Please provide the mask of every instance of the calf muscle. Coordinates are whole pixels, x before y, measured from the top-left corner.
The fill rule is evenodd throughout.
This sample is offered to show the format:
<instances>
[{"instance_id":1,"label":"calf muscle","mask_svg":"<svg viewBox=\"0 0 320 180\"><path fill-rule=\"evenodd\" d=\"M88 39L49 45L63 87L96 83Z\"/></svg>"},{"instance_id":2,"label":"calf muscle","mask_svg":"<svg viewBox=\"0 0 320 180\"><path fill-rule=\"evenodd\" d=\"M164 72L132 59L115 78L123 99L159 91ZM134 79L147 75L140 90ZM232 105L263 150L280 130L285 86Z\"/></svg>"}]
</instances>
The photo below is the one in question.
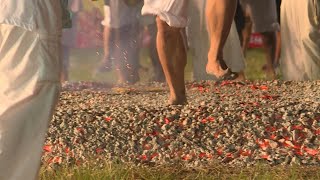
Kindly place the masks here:
<instances>
[{"instance_id":1,"label":"calf muscle","mask_svg":"<svg viewBox=\"0 0 320 180\"><path fill-rule=\"evenodd\" d=\"M186 101L186 97L184 79L184 69L186 65L186 50L184 44L183 38L181 32L184 29L180 28L170 27L167 23L163 21L159 18L157 18L158 33L157 36L157 45L160 61L168 84L170 92L169 104L184 104Z\"/></svg>"}]
</instances>

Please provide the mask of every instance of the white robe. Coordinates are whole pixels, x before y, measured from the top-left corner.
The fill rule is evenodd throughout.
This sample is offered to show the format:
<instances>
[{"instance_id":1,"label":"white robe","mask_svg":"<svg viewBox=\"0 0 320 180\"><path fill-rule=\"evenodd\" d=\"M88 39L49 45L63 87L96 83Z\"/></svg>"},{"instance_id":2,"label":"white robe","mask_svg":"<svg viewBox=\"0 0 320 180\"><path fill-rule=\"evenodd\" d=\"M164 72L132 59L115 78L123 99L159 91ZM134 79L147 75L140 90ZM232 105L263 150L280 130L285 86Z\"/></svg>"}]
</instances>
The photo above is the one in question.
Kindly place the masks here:
<instances>
[{"instance_id":1,"label":"white robe","mask_svg":"<svg viewBox=\"0 0 320 180\"><path fill-rule=\"evenodd\" d=\"M0 179L11 180L32 180L37 178L42 153L42 149L49 121L52 117L55 105L59 97L61 64L60 43L60 39L62 23L62 11L60 1L56 0L1 0L0 9L2 12L0 15Z\"/></svg>"},{"instance_id":2,"label":"white robe","mask_svg":"<svg viewBox=\"0 0 320 180\"><path fill-rule=\"evenodd\" d=\"M316 80L320 79L320 28L318 20L316 20L319 14L316 14L316 9L318 6L318 0L283 0L281 6L281 37L282 41L281 54L281 69L284 80Z\"/></svg>"},{"instance_id":3,"label":"white robe","mask_svg":"<svg viewBox=\"0 0 320 180\"><path fill-rule=\"evenodd\" d=\"M186 27L187 23L187 8L189 1L190 0L144 0L144 5L142 9L142 15L144 15L151 14L156 15L162 20L166 22L169 26L176 27Z\"/></svg>"}]
</instances>

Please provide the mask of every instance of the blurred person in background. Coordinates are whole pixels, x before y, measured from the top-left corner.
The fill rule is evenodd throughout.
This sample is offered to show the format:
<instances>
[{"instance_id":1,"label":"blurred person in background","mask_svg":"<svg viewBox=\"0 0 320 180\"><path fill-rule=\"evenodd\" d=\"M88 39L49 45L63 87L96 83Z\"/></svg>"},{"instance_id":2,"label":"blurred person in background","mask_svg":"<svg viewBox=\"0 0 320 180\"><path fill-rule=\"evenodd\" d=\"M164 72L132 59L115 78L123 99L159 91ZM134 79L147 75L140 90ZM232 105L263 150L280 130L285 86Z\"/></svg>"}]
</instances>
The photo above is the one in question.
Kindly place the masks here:
<instances>
[{"instance_id":1,"label":"blurred person in background","mask_svg":"<svg viewBox=\"0 0 320 180\"><path fill-rule=\"evenodd\" d=\"M53 114L54 108L59 98L60 86L61 64L61 37L63 25L70 27L71 22L67 8L68 0L9 0L0 2L0 83L1 81L0 91L0 179L8 180L33 179L37 179L41 156L47 128Z\"/></svg>"},{"instance_id":2,"label":"blurred person in background","mask_svg":"<svg viewBox=\"0 0 320 180\"><path fill-rule=\"evenodd\" d=\"M155 18L157 18L153 15L145 15L141 17L141 25L143 25L143 30L141 33L141 38L142 46L147 48L148 50L148 54L150 58L152 65L153 76L152 81L159 82L164 82L165 80L164 74L161 66L158 54L156 45L157 29Z\"/></svg>"},{"instance_id":3,"label":"blurred person in background","mask_svg":"<svg viewBox=\"0 0 320 180\"><path fill-rule=\"evenodd\" d=\"M306 0L302 1L282 0L281 9L281 35L282 39L281 48L281 54L280 67L284 80L295 80L299 81L308 80L319 80L320 78L320 5L319 0Z\"/></svg>"},{"instance_id":4,"label":"blurred person in background","mask_svg":"<svg viewBox=\"0 0 320 180\"><path fill-rule=\"evenodd\" d=\"M274 62L275 67L278 67L280 65L279 60L280 62L281 46L281 31L279 31L281 30L277 31L277 42L276 51L276 55L275 64ZM276 1L277 11L278 18L277 18L280 25L281 16L280 18L281 10L281 0L274 0ZM281 29L281 24L280 27Z\"/></svg>"},{"instance_id":5,"label":"blurred person in background","mask_svg":"<svg viewBox=\"0 0 320 180\"><path fill-rule=\"evenodd\" d=\"M69 0L69 7L71 15L72 21L72 27L67 29L63 29L62 40L62 46L63 64L62 71L61 82L65 82L69 80L70 63L71 51L74 48L96 48L102 46L102 28L101 21L103 20L103 16L99 8L95 7L91 1L87 1L87 5L92 7L85 9L84 6L83 0Z\"/></svg>"},{"instance_id":6,"label":"blurred person in background","mask_svg":"<svg viewBox=\"0 0 320 180\"><path fill-rule=\"evenodd\" d=\"M240 3L240 1L238 1L237 6L237 7L234 19L236 26L236 27L238 34L241 45L243 44L243 37L242 32L245 27L245 20L246 20L245 18L243 9Z\"/></svg>"},{"instance_id":7,"label":"blurred person in background","mask_svg":"<svg viewBox=\"0 0 320 180\"><path fill-rule=\"evenodd\" d=\"M78 16L75 23L77 28L76 31L76 42L75 47L78 48L92 48L101 47L103 42L102 39L102 32L103 26L102 28L101 22L104 18L98 7L93 6L89 9L78 12L77 15Z\"/></svg>"},{"instance_id":8,"label":"blurred person in background","mask_svg":"<svg viewBox=\"0 0 320 180\"><path fill-rule=\"evenodd\" d=\"M248 47L252 31L262 34L263 44L266 56L266 65L262 68L266 73L267 79L275 79L276 77L275 69L276 63L276 52L277 42L276 32L279 31L279 24L277 19L276 2L273 0L240 0L241 5L243 9L245 17L245 27L243 30L243 41L242 45L243 51L245 55Z\"/></svg>"},{"instance_id":9,"label":"blurred person in background","mask_svg":"<svg viewBox=\"0 0 320 180\"><path fill-rule=\"evenodd\" d=\"M82 0L69 0L68 3L69 1L68 7L69 7L72 19L72 27L67 29L63 29L62 40L62 54L63 64L62 69L61 82L64 82L69 80L69 75L70 59L69 61L70 55L70 48L75 47L76 41L76 37L78 29L78 15L83 8L83 5Z\"/></svg>"},{"instance_id":10,"label":"blurred person in background","mask_svg":"<svg viewBox=\"0 0 320 180\"><path fill-rule=\"evenodd\" d=\"M144 6L142 10L142 14L152 14L157 15L157 28L158 26L157 43L158 53L170 91L169 104L173 105L187 103L184 79L184 72L187 61L187 52L185 35L185 28L187 25L188 14L187 16L188 6L188 0L144 0ZM208 61L206 67L207 73L215 76L221 80L232 80L238 77L238 74L233 72L227 65L223 56L223 48L230 30L236 8L237 0L211 0L206 2L206 16L208 32L210 39L210 46L208 54Z\"/></svg>"},{"instance_id":11,"label":"blurred person in background","mask_svg":"<svg viewBox=\"0 0 320 180\"><path fill-rule=\"evenodd\" d=\"M193 76L194 80L216 80L217 78L211 75L207 74L205 70L208 59L207 55L209 48L209 40L206 22L205 9L206 0L190 0L188 9L189 21L187 27L187 33L189 45L189 49L191 53L192 57L193 69ZM240 81L245 79L244 71L245 67L245 62L240 43L235 23L231 27L230 33L227 39L223 52L225 59L226 63L233 71L238 73L240 75L234 80Z\"/></svg>"},{"instance_id":12,"label":"blurred person in background","mask_svg":"<svg viewBox=\"0 0 320 180\"><path fill-rule=\"evenodd\" d=\"M118 77L118 83L121 84L126 83L133 84L139 81L139 76L138 72L139 68L139 45L138 43L139 39L140 27L139 20L141 13L141 8L144 1L138 0L105 0L104 11L104 19L102 22L104 29L103 37L104 41L104 56L100 65L97 71L99 72L110 71L112 67L116 70Z\"/></svg>"}]
</instances>

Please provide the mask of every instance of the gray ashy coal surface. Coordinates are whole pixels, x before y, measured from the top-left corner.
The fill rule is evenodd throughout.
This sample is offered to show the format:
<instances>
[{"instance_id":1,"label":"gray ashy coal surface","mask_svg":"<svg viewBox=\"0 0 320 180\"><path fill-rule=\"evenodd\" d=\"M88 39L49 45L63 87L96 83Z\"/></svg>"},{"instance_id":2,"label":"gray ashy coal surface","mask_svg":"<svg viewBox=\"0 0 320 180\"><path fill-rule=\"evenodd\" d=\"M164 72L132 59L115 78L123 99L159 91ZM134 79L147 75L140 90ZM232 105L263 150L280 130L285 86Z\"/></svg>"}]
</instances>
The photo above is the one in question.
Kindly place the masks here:
<instances>
[{"instance_id":1,"label":"gray ashy coal surface","mask_svg":"<svg viewBox=\"0 0 320 180\"><path fill-rule=\"evenodd\" d=\"M207 82L195 82L187 84L188 104L184 106L167 106L168 93L165 85L155 83L138 85L127 87L108 89L108 85L89 83L66 84L61 95L60 101L49 128L44 148L44 153L42 159L43 164L48 165L62 164L69 165L86 163L90 161L99 162L115 160L137 164L148 164L157 165L169 163L184 163L188 166L198 166L217 161L229 165L251 165L262 161L272 165L285 164L320 165L320 81L308 82L284 82L280 81L233 83L227 82L219 83Z\"/></svg>"}]
</instances>

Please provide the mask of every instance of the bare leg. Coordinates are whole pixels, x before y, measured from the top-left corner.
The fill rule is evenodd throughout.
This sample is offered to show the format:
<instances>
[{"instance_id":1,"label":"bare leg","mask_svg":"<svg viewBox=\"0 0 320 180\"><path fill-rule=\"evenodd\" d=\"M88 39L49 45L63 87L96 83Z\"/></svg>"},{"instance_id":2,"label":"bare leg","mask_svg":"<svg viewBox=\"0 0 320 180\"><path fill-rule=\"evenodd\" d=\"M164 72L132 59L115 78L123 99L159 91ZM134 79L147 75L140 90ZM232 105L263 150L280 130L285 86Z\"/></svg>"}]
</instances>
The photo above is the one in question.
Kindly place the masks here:
<instances>
[{"instance_id":1,"label":"bare leg","mask_svg":"<svg viewBox=\"0 0 320 180\"><path fill-rule=\"evenodd\" d=\"M263 38L264 48L266 55L266 74L268 79L275 79L276 77L275 71L273 65L274 61L275 63L276 55L276 32L263 32L265 33L261 33Z\"/></svg>"},{"instance_id":2,"label":"bare leg","mask_svg":"<svg viewBox=\"0 0 320 180\"><path fill-rule=\"evenodd\" d=\"M114 37L114 50L113 50L115 55L114 60L115 58L115 68L118 78L118 84L123 84L128 82L128 74L126 69L125 71L123 60L124 62L123 54L122 49L123 51L123 46L120 41L120 32L119 28L115 29L112 29L113 33L112 33Z\"/></svg>"},{"instance_id":3,"label":"bare leg","mask_svg":"<svg viewBox=\"0 0 320 180\"><path fill-rule=\"evenodd\" d=\"M245 26L243 30L242 31L242 35L243 39L242 44L242 50L245 57L246 57L246 53L249 43L252 31L252 26L253 24L249 14L248 14L246 10L245 15Z\"/></svg>"},{"instance_id":4,"label":"bare leg","mask_svg":"<svg viewBox=\"0 0 320 180\"><path fill-rule=\"evenodd\" d=\"M70 48L66 46L63 45L61 46L62 50L63 64L61 76L61 82L65 82L69 80L69 70L70 58L69 60L70 52Z\"/></svg>"},{"instance_id":5,"label":"bare leg","mask_svg":"<svg viewBox=\"0 0 320 180\"><path fill-rule=\"evenodd\" d=\"M148 25L148 29L151 37L151 43L149 48L149 52L153 67L155 76L153 80L157 82L164 82L165 80L164 74L161 66L157 49L156 41L157 33L157 29L156 24L150 24L152 25Z\"/></svg>"},{"instance_id":6,"label":"bare leg","mask_svg":"<svg viewBox=\"0 0 320 180\"><path fill-rule=\"evenodd\" d=\"M278 67L280 63L279 64L281 52L281 34L279 30L277 33L277 41L276 52L276 56L274 64L273 62L274 67Z\"/></svg>"},{"instance_id":7,"label":"bare leg","mask_svg":"<svg viewBox=\"0 0 320 180\"><path fill-rule=\"evenodd\" d=\"M186 96L184 80L184 71L186 64L187 58L186 54L186 50L184 46L183 39L181 34L182 28L170 27L167 23L163 21L159 18L157 18L157 25L158 29L157 38L157 44L158 52L160 60L170 91L169 105L170 104L174 105L178 104L182 104L186 103Z\"/></svg>"},{"instance_id":8,"label":"bare leg","mask_svg":"<svg viewBox=\"0 0 320 180\"><path fill-rule=\"evenodd\" d=\"M112 63L110 57L110 41L111 33L112 29L107 26L104 26L103 35L103 44L104 54L102 59L99 65L96 70L96 72L100 72L98 73L110 71L112 67L111 68Z\"/></svg>"},{"instance_id":9,"label":"bare leg","mask_svg":"<svg viewBox=\"0 0 320 180\"><path fill-rule=\"evenodd\" d=\"M110 33L111 29L109 27L105 26L104 25L103 39L104 51L103 62L102 62L104 67L102 68L105 68L107 70L111 70L111 63L112 63L109 55L110 47L109 48L110 40Z\"/></svg>"},{"instance_id":10,"label":"bare leg","mask_svg":"<svg viewBox=\"0 0 320 180\"><path fill-rule=\"evenodd\" d=\"M226 69L228 68L225 64L223 57L223 48L230 31L231 26L235 13L237 4L237 0L208 0L206 7L206 13L208 30L210 38L210 47L208 55L208 63L206 69L207 73L215 76L220 77L226 74Z\"/></svg>"},{"instance_id":11,"label":"bare leg","mask_svg":"<svg viewBox=\"0 0 320 180\"><path fill-rule=\"evenodd\" d=\"M125 69L127 72L128 77L127 79L129 84L133 84L139 81L140 80L139 76L140 60L139 56L140 48L141 47L137 46L136 42L138 42L138 37L141 29L140 28L138 24L131 24L130 26L125 29L125 32L121 32L120 37L122 38L121 41L122 46L126 48L123 49L123 57L125 64Z\"/></svg>"},{"instance_id":12,"label":"bare leg","mask_svg":"<svg viewBox=\"0 0 320 180\"><path fill-rule=\"evenodd\" d=\"M103 37L104 53L104 57L108 57L109 55L109 42L110 32L110 28L106 26L104 26Z\"/></svg>"}]
</instances>

